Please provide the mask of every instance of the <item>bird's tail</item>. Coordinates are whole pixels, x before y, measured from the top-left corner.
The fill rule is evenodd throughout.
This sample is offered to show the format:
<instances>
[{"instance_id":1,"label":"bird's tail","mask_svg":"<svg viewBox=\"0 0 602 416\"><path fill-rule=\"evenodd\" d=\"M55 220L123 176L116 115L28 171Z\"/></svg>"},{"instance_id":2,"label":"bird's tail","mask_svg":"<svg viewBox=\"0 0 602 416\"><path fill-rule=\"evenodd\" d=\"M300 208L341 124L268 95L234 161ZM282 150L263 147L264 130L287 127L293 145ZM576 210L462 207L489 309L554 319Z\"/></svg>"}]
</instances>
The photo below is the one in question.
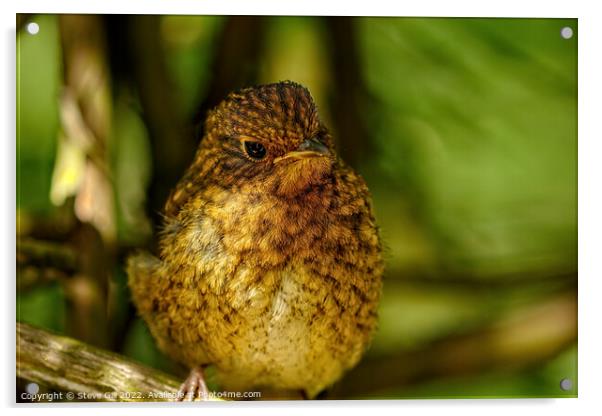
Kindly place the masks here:
<instances>
[{"instance_id":1,"label":"bird's tail","mask_svg":"<svg viewBox=\"0 0 602 416\"><path fill-rule=\"evenodd\" d=\"M130 256L127 260L126 270L128 277L128 284L132 295L133 301L137 308L140 315L146 319L153 309L154 297L157 282L160 277L158 272L162 262L157 258L149 253L141 251Z\"/></svg>"}]
</instances>

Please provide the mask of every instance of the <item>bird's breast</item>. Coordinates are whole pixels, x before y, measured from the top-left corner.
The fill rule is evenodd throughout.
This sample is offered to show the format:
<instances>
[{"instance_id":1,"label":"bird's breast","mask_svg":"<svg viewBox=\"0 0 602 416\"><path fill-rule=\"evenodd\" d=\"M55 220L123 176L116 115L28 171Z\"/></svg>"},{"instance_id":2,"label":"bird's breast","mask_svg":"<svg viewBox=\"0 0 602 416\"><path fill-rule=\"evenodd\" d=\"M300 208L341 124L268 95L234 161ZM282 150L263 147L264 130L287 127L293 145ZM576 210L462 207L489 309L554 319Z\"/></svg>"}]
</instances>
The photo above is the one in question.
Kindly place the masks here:
<instances>
[{"instance_id":1,"label":"bird's breast","mask_svg":"<svg viewBox=\"0 0 602 416\"><path fill-rule=\"evenodd\" d=\"M363 201L346 205L337 212L328 211L332 205L321 191L306 195L304 200L290 201L251 192L223 193L206 194L203 204L195 208L196 215L174 229L173 243L166 242L166 263L178 266L174 271L179 284L172 290L180 290L187 304L182 306L192 318L196 316L193 332L181 336L182 341L200 339L204 357L218 368L224 387L232 389L242 389L252 385L275 386L295 389L302 388L313 394L332 383L347 369L358 361L369 340L376 321L376 308L380 290L380 256L377 236L369 212L361 213Z\"/></svg>"}]
</instances>

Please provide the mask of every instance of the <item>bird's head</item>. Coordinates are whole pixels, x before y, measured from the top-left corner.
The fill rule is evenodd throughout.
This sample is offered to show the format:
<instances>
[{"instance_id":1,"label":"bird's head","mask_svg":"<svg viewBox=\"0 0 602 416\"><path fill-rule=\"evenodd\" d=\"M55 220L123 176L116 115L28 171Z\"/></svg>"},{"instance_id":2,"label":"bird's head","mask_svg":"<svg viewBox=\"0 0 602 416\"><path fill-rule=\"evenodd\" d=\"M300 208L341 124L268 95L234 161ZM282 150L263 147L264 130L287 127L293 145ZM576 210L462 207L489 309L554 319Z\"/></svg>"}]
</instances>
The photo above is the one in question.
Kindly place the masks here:
<instances>
[{"instance_id":1,"label":"bird's head","mask_svg":"<svg viewBox=\"0 0 602 416\"><path fill-rule=\"evenodd\" d=\"M309 187L318 185L329 177L336 159L332 138L318 117L317 109L308 90L300 85L289 81L243 89L231 94L208 115L205 126L205 136L202 142L199 157L214 159L214 168L206 173L209 180L224 187L251 184L256 187L265 187L267 191L280 196L295 196Z\"/></svg>"}]
</instances>

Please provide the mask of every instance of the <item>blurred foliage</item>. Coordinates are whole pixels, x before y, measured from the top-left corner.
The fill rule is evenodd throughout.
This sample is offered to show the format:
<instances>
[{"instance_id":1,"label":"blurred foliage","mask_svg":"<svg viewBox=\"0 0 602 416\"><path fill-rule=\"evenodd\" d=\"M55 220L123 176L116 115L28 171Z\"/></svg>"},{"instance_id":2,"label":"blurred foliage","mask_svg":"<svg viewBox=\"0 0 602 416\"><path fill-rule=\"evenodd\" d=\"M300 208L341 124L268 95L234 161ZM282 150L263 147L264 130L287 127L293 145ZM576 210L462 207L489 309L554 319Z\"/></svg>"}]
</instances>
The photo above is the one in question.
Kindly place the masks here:
<instances>
[{"instance_id":1,"label":"blurred foliage","mask_svg":"<svg viewBox=\"0 0 602 416\"><path fill-rule=\"evenodd\" d=\"M58 124L58 97L61 79L61 62L57 18L50 16L40 16L37 20L44 30L39 37L29 36L19 36L17 52L17 76L19 81L17 85L17 168L19 173L27 173L17 175L17 209L23 209L29 212L44 214L52 209L49 198L50 184L55 153Z\"/></svg>"},{"instance_id":2,"label":"blurred foliage","mask_svg":"<svg viewBox=\"0 0 602 416\"><path fill-rule=\"evenodd\" d=\"M360 71L368 93L363 111L377 152L366 156L357 167L369 183L386 250L387 269L379 329L368 358L406 349L417 349L434 340L476 328L556 292L575 290L577 261L577 38L562 39L560 29L569 25L577 35L577 20L553 19L358 18L353 20L361 63ZM22 230L36 218L52 218L61 209L50 204L49 193L57 140L62 64L57 16L36 15L41 30L35 37L23 31L18 33L17 144L17 220ZM138 97L129 87L115 86L111 154L119 242L127 247L144 243L151 235L151 224L142 213L153 167L147 128L142 117ZM329 125L336 110L330 105L335 75L324 38L329 24L321 18L270 17L258 73L258 83L292 79L309 87ZM574 346L538 367L435 380L380 393L386 398L576 396L576 340ZM193 119L217 74L211 72L211 62L226 16L163 16L160 25L166 63L177 108L186 120ZM60 285L54 284L17 295L17 319L62 332L65 324L64 295ZM175 372L175 367L158 352L143 322L135 319L125 330L119 351L157 368ZM117 270L113 279L116 321L127 320L127 290L123 270ZM575 388L567 393L559 389L560 378L572 378ZM557 276L569 276L569 286Z\"/></svg>"},{"instance_id":3,"label":"blurred foliage","mask_svg":"<svg viewBox=\"0 0 602 416\"><path fill-rule=\"evenodd\" d=\"M223 24L224 16L208 16L204 17L192 16L166 16L162 18L161 33L165 46L166 62L174 83L178 103L182 106L182 110L188 119L193 118L202 98L206 94L210 78L209 67L214 50L216 37Z\"/></svg>"},{"instance_id":4,"label":"blurred foliage","mask_svg":"<svg viewBox=\"0 0 602 416\"><path fill-rule=\"evenodd\" d=\"M486 374L470 377L459 377L441 381L437 380L411 387L397 390L393 389L382 393L380 397L389 399L398 398L424 399L451 398L530 398L553 397L575 397L574 391L564 392L559 388L560 380L567 378L567 374L577 374L577 364L575 358L577 351L576 345L560 355L554 360L539 368L519 373L512 371L503 371L492 374ZM573 378L574 390L577 391L577 385L576 378Z\"/></svg>"},{"instance_id":5,"label":"blurred foliage","mask_svg":"<svg viewBox=\"0 0 602 416\"><path fill-rule=\"evenodd\" d=\"M148 136L143 122L140 117L128 103L126 97L117 100L113 130L114 142L112 158L115 181L114 185L117 198L118 209L121 215L118 215L118 232L120 241L130 243L139 243L151 233L150 223L144 215L145 191L150 181L151 168L150 151L148 143ZM132 186L133 182L137 186Z\"/></svg>"},{"instance_id":6,"label":"blurred foliage","mask_svg":"<svg viewBox=\"0 0 602 416\"><path fill-rule=\"evenodd\" d=\"M433 250L438 264L463 272L485 277L547 269L561 271L575 270L577 254L576 226L577 222L576 39L566 41L559 36L560 28L576 22L557 20L466 19L383 19L360 19L366 78L379 103L372 125L381 149L378 165L389 175L401 199L410 195L412 215L420 218L430 236L427 262L432 262ZM397 263L412 241L403 241L404 233L384 227L394 268L405 266ZM390 189L385 189L382 199L391 197Z\"/></svg>"},{"instance_id":7,"label":"blurred foliage","mask_svg":"<svg viewBox=\"0 0 602 416\"><path fill-rule=\"evenodd\" d=\"M50 202L50 188L59 122L58 114L61 62L57 19L52 16L40 16L35 20L45 29L39 37L19 35L17 53L17 140L16 144L17 158L17 223L18 229L28 222L28 217L35 215L48 215L54 208ZM50 288L40 288L26 294L17 294L17 319L55 330L61 330L64 326L64 297L60 287L56 286Z\"/></svg>"}]
</instances>

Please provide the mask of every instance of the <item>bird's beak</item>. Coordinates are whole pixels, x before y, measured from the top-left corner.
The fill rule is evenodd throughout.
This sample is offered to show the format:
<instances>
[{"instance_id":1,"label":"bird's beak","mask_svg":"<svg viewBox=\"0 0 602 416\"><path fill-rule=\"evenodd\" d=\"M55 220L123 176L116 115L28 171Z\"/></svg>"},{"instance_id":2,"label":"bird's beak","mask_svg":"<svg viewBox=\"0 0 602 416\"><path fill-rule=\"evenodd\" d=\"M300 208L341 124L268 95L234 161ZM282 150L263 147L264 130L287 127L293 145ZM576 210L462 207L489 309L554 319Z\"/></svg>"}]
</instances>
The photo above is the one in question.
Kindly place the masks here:
<instances>
[{"instance_id":1,"label":"bird's beak","mask_svg":"<svg viewBox=\"0 0 602 416\"><path fill-rule=\"evenodd\" d=\"M322 157L329 156L330 152L328 148L322 143L317 139L314 138L310 139L304 140L296 150L289 152L282 156L274 159L274 163L277 163L283 160L288 159L304 159L316 157Z\"/></svg>"}]
</instances>

